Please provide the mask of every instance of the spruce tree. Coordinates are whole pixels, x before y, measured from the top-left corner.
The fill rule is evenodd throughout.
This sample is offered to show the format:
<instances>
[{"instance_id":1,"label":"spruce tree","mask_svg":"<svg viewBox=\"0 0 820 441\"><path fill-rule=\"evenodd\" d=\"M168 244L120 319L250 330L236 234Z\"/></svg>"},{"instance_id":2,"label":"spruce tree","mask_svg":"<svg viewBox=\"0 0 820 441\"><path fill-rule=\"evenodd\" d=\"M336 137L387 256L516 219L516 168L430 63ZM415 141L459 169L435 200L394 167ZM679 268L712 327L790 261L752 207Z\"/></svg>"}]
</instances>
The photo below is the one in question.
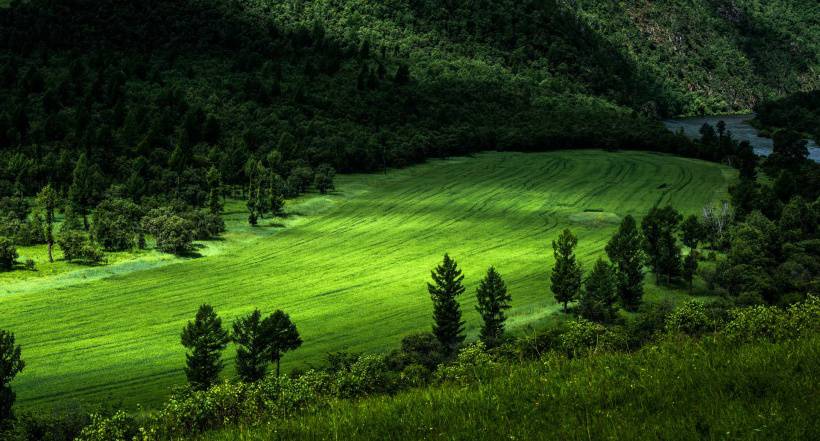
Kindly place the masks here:
<instances>
[{"instance_id":1,"label":"spruce tree","mask_svg":"<svg viewBox=\"0 0 820 441\"><path fill-rule=\"evenodd\" d=\"M301 346L302 342L298 331L295 325L291 320L289 315L280 310L278 310L263 320L262 325L262 330L263 338L266 343L267 353L271 361L276 364L276 372L277 378L280 374L280 362L284 353L296 349Z\"/></svg>"},{"instance_id":2,"label":"spruce tree","mask_svg":"<svg viewBox=\"0 0 820 441\"><path fill-rule=\"evenodd\" d=\"M220 215L223 209L221 193L222 179L221 174L217 168L213 166L211 166L206 175L206 179L209 187L208 206L210 212L215 215Z\"/></svg>"},{"instance_id":3,"label":"spruce tree","mask_svg":"<svg viewBox=\"0 0 820 441\"><path fill-rule=\"evenodd\" d=\"M48 252L49 262L54 262L53 255L54 235L53 226L55 218L54 214L58 203L58 196L49 183L41 191L37 196L37 200L38 204L45 214L45 220L46 224L45 229L45 237L48 248Z\"/></svg>"},{"instance_id":4,"label":"spruce tree","mask_svg":"<svg viewBox=\"0 0 820 441\"><path fill-rule=\"evenodd\" d=\"M16 396L10 386L10 384L14 377L24 369L25 363L21 358L21 350L20 346L15 344L15 338L13 333L0 329L0 433L3 433L4 425L13 417L12 408Z\"/></svg>"},{"instance_id":5,"label":"spruce tree","mask_svg":"<svg viewBox=\"0 0 820 441\"><path fill-rule=\"evenodd\" d=\"M455 260L451 259L448 254L445 254L441 265L437 266L431 273L434 284L428 283L428 291L433 302L434 312L434 317L433 333L442 345L449 353L453 353L464 340L465 336L463 334L465 322L461 320L461 310L457 299L465 290L462 282L464 277Z\"/></svg>"},{"instance_id":6,"label":"spruce tree","mask_svg":"<svg viewBox=\"0 0 820 441\"><path fill-rule=\"evenodd\" d=\"M568 303L576 298L580 290L582 278L582 270L576 259L574 252L575 247L577 244L577 239L569 229L564 229L557 241L552 242L555 260L555 264L551 276L551 286L556 302L563 304L563 309L565 313L568 311Z\"/></svg>"},{"instance_id":7,"label":"spruce tree","mask_svg":"<svg viewBox=\"0 0 820 441\"><path fill-rule=\"evenodd\" d=\"M618 294L625 309L634 311L641 304L643 293L643 263L642 240L635 221L631 215L627 215L623 220L618 230L608 243L605 249L609 258L616 266L617 272L616 279Z\"/></svg>"},{"instance_id":8,"label":"spruce tree","mask_svg":"<svg viewBox=\"0 0 820 441\"><path fill-rule=\"evenodd\" d=\"M219 374L223 367L223 363L221 359L221 353L226 347L230 340L227 331L223 329L221 320L210 305L204 303L199 309L193 322L189 321L182 331L181 342L189 351L186 355L186 365L185 372L190 385L196 390L204 390L215 384L218 380Z\"/></svg>"},{"instance_id":9,"label":"spruce tree","mask_svg":"<svg viewBox=\"0 0 820 441\"><path fill-rule=\"evenodd\" d=\"M616 309L615 305L618 299L617 290L613 269L614 268L600 257L596 262L591 272L584 285L584 290L579 302L579 309L581 316L589 320L600 322L610 322L616 315Z\"/></svg>"},{"instance_id":10,"label":"spruce tree","mask_svg":"<svg viewBox=\"0 0 820 441\"><path fill-rule=\"evenodd\" d=\"M483 323L480 332L480 338L487 347L494 347L502 340L504 332L504 325L506 318L504 311L510 308L511 296L508 294L506 285L501 276L494 267L490 267L487 272L485 278L480 281L479 286L476 291L477 303L476 309L482 317Z\"/></svg>"},{"instance_id":11,"label":"spruce tree","mask_svg":"<svg viewBox=\"0 0 820 441\"><path fill-rule=\"evenodd\" d=\"M74 168L72 183L69 188L68 195L69 199L78 213L82 216L84 229L89 230L88 215L88 210L92 205L96 195L95 191L98 186L95 180L100 179L98 175L90 164L85 154L81 154Z\"/></svg>"},{"instance_id":12,"label":"spruce tree","mask_svg":"<svg viewBox=\"0 0 820 441\"><path fill-rule=\"evenodd\" d=\"M246 382L254 382L264 377L268 362L268 345L263 332L261 312L256 308L252 313L245 317L238 319L233 325L233 331L232 340L238 345L236 359L236 367L239 377Z\"/></svg>"},{"instance_id":13,"label":"spruce tree","mask_svg":"<svg viewBox=\"0 0 820 441\"><path fill-rule=\"evenodd\" d=\"M677 244L676 233L682 217L671 205L663 208L653 207L642 221L641 227L644 238L644 247L649 263L656 275L658 281L660 275L666 275L667 283L671 283L671 278L679 274L681 262L680 257L680 248Z\"/></svg>"}]
</instances>

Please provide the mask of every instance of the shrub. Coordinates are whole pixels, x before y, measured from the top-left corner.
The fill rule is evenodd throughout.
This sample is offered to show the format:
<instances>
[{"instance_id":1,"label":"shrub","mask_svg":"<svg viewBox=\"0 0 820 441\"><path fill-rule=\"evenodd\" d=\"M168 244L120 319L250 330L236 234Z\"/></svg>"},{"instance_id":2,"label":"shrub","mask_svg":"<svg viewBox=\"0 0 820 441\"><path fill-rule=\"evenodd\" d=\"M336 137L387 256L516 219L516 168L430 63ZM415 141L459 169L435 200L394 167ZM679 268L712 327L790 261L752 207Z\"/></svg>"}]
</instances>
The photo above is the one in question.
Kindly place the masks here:
<instances>
[{"instance_id":1,"label":"shrub","mask_svg":"<svg viewBox=\"0 0 820 441\"><path fill-rule=\"evenodd\" d=\"M455 360L449 363L439 366L435 373L435 378L439 381L449 381L463 383L479 380L486 377L488 372L498 365L487 351L483 342L479 341L460 350Z\"/></svg>"},{"instance_id":2,"label":"shrub","mask_svg":"<svg viewBox=\"0 0 820 441\"><path fill-rule=\"evenodd\" d=\"M775 306L753 306L731 310L732 319L726 326L724 333L729 340L736 343L742 343L760 341L777 341L795 338L814 332L820 331L820 298L811 296L805 302L792 305L787 309L782 309Z\"/></svg>"},{"instance_id":3,"label":"shrub","mask_svg":"<svg viewBox=\"0 0 820 441\"><path fill-rule=\"evenodd\" d=\"M192 246L194 225L191 222L177 215L172 213L170 209L153 209L143 218L142 225L145 230L154 235L157 248L164 252L176 254L183 254L191 250Z\"/></svg>"},{"instance_id":4,"label":"shrub","mask_svg":"<svg viewBox=\"0 0 820 441\"><path fill-rule=\"evenodd\" d=\"M96 207L91 228L91 237L107 251L118 251L134 248L139 231L139 221L141 213L140 207L130 201L123 199L106 199Z\"/></svg>"},{"instance_id":5,"label":"shrub","mask_svg":"<svg viewBox=\"0 0 820 441\"><path fill-rule=\"evenodd\" d=\"M14 245L11 240L5 237L0 237L0 269L8 270L12 269L18 257L17 251Z\"/></svg>"},{"instance_id":6,"label":"shrub","mask_svg":"<svg viewBox=\"0 0 820 441\"><path fill-rule=\"evenodd\" d=\"M77 231L68 230L70 231L63 232L57 239L57 243L63 253L65 260L72 260L79 259L82 254L82 249L87 240L83 234Z\"/></svg>"},{"instance_id":7,"label":"shrub","mask_svg":"<svg viewBox=\"0 0 820 441\"><path fill-rule=\"evenodd\" d=\"M566 328L559 338L559 346L562 352L569 357L576 357L595 350L598 347L600 338L607 330L604 326L585 319L578 319L578 320L567 323Z\"/></svg>"},{"instance_id":8,"label":"shrub","mask_svg":"<svg viewBox=\"0 0 820 441\"><path fill-rule=\"evenodd\" d=\"M220 215L211 213L204 210L196 210L184 214L184 218L191 222L193 226L193 235L196 240L206 240L217 236L226 230L224 221Z\"/></svg>"},{"instance_id":9,"label":"shrub","mask_svg":"<svg viewBox=\"0 0 820 441\"><path fill-rule=\"evenodd\" d=\"M681 305L669 314L666 324L666 330L670 333L683 333L692 336L699 336L715 327L707 312L705 305L701 302L690 300Z\"/></svg>"},{"instance_id":10,"label":"shrub","mask_svg":"<svg viewBox=\"0 0 820 441\"><path fill-rule=\"evenodd\" d=\"M333 393L340 398L357 398L377 394L392 392L396 390L396 375L389 371L384 357L380 355L367 354L358 357L356 361L348 368L336 373Z\"/></svg>"},{"instance_id":11,"label":"shrub","mask_svg":"<svg viewBox=\"0 0 820 441\"><path fill-rule=\"evenodd\" d=\"M102 249L92 241L88 239L80 232L70 230L65 232L58 237L57 242L63 252L64 259L70 261L80 261L93 264L103 263L105 260L105 255Z\"/></svg>"},{"instance_id":12,"label":"shrub","mask_svg":"<svg viewBox=\"0 0 820 441\"><path fill-rule=\"evenodd\" d=\"M34 260L30 258L27 258L25 261L25 266L27 270L32 271L36 271L36 264Z\"/></svg>"},{"instance_id":13,"label":"shrub","mask_svg":"<svg viewBox=\"0 0 820 441\"><path fill-rule=\"evenodd\" d=\"M127 441L132 439L136 433L134 421L124 411L118 411L113 415L107 418L97 414L91 415L91 424L82 429L75 441Z\"/></svg>"}]
</instances>

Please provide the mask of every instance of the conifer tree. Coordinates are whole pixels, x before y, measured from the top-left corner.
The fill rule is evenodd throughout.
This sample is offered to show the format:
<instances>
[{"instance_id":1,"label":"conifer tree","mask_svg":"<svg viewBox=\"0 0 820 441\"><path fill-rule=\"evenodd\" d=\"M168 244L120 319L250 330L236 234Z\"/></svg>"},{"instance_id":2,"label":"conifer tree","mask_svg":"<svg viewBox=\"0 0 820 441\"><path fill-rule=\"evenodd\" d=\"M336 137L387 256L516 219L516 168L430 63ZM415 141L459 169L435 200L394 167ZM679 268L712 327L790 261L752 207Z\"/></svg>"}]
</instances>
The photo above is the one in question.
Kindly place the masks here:
<instances>
[{"instance_id":1,"label":"conifer tree","mask_svg":"<svg viewBox=\"0 0 820 441\"><path fill-rule=\"evenodd\" d=\"M265 340L263 330L261 312L256 308L252 313L245 317L238 319L233 325L233 331L232 340L239 346L237 350L236 361L236 367L239 377L246 382L254 382L264 377L268 361L268 344Z\"/></svg>"},{"instance_id":2,"label":"conifer tree","mask_svg":"<svg viewBox=\"0 0 820 441\"><path fill-rule=\"evenodd\" d=\"M618 230L608 243L605 249L610 260L615 264L617 271L616 279L618 294L625 309L634 311L640 305L643 294L643 263L642 240L635 221L631 215L627 215L623 220Z\"/></svg>"},{"instance_id":3,"label":"conifer tree","mask_svg":"<svg viewBox=\"0 0 820 441\"><path fill-rule=\"evenodd\" d=\"M267 353L270 358L276 365L276 372L277 378L280 374L280 363L281 359L284 354L301 346L302 342L298 331L295 325L291 320L289 315L280 310L278 310L263 320L262 325L263 338L266 343Z\"/></svg>"},{"instance_id":4,"label":"conifer tree","mask_svg":"<svg viewBox=\"0 0 820 441\"><path fill-rule=\"evenodd\" d=\"M223 209L221 197L221 193L222 179L221 174L215 166L211 166L207 173L206 178L209 187L208 206L210 212L215 215L220 215Z\"/></svg>"},{"instance_id":5,"label":"conifer tree","mask_svg":"<svg viewBox=\"0 0 820 441\"><path fill-rule=\"evenodd\" d=\"M656 281L660 275L666 275L667 283L671 283L671 278L679 274L681 262L680 257L680 248L677 244L676 233L682 217L671 205L663 208L653 207L644 218L641 225L644 238L644 247L649 263L656 275Z\"/></svg>"},{"instance_id":6,"label":"conifer tree","mask_svg":"<svg viewBox=\"0 0 820 441\"><path fill-rule=\"evenodd\" d=\"M575 247L577 244L577 239L569 229L564 229L557 241L552 242L555 260L555 264L551 276L551 286L556 302L563 304L563 309L565 313L568 311L568 303L576 298L580 290L582 278L582 270L576 259L574 252Z\"/></svg>"},{"instance_id":7,"label":"conifer tree","mask_svg":"<svg viewBox=\"0 0 820 441\"><path fill-rule=\"evenodd\" d=\"M591 272L584 285L584 289L579 302L579 309L581 316L589 320L601 322L610 322L616 315L616 309L615 305L618 297L613 268L605 261L600 257L596 262Z\"/></svg>"},{"instance_id":8,"label":"conifer tree","mask_svg":"<svg viewBox=\"0 0 820 441\"><path fill-rule=\"evenodd\" d=\"M54 262L53 253L54 237L53 226L55 218L54 214L58 203L58 196L49 183L41 191L37 196L37 200L38 204L45 214L45 237L48 248L48 252L49 262Z\"/></svg>"},{"instance_id":9,"label":"conifer tree","mask_svg":"<svg viewBox=\"0 0 820 441\"><path fill-rule=\"evenodd\" d=\"M442 345L449 353L453 353L464 340L465 336L463 334L465 322L461 320L461 310L457 299L465 290L462 282L464 277L455 260L451 259L448 254L445 254L441 265L437 266L431 273L434 284L428 283L428 291L433 302L434 312L434 318L433 333Z\"/></svg>"},{"instance_id":10,"label":"conifer tree","mask_svg":"<svg viewBox=\"0 0 820 441\"><path fill-rule=\"evenodd\" d=\"M483 323L480 332L480 338L487 347L494 347L502 340L504 332L504 325L506 318L504 311L510 308L511 296L508 294L506 285L501 276L494 267L490 267L487 272L485 278L480 281L479 286L476 291L477 303L476 309L482 317Z\"/></svg>"},{"instance_id":11,"label":"conifer tree","mask_svg":"<svg viewBox=\"0 0 820 441\"><path fill-rule=\"evenodd\" d=\"M218 380L219 374L223 368L223 363L221 359L221 353L226 347L230 340L227 331L223 329L221 320L210 305L204 303L199 309L193 322L189 321L182 331L181 342L189 351L186 355L186 365L185 372L190 385L196 390L204 390L215 384Z\"/></svg>"},{"instance_id":12,"label":"conifer tree","mask_svg":"<svg viewBox=\"0 0 820 441\"><path fill-rule=\"evenodd\" d=\"M24 369L25 363L21 358L21 350L20 346L15 344L15 338L13 333L0 329L0 434L2 434L5 423L13 417L12 410L12 406L15 400L16 396L10 386L10 384L14 377Z\"/></svg>"},{"instance_id":13,"label":"conifer tree","mask_svg":"<svg viewBox=\"0 0 820 441\"><path fill-rule=\"evenodd\" d=\"M685 245L691 249L695 249L697 248L702 236L702 227L696 215L690 215L685 219L681 225L681 239L684 245Z\"/></svg>"},{"instance_id":14,"label":"conifer tree","mask_svg":"<svg viewBox=\"0 0 820 441\"><path fill-rule=\"evenodd\" d=\"M96 196L96 190L99 186L99 183L95 181L101 178L90 164L85 154L81 154L75 166L73 173L73 179L68 192L69 199L77 211L83 218L83 225L85 230L89 230L88 215L88 211L93 204Z\"/></svg>"}]
</instances>

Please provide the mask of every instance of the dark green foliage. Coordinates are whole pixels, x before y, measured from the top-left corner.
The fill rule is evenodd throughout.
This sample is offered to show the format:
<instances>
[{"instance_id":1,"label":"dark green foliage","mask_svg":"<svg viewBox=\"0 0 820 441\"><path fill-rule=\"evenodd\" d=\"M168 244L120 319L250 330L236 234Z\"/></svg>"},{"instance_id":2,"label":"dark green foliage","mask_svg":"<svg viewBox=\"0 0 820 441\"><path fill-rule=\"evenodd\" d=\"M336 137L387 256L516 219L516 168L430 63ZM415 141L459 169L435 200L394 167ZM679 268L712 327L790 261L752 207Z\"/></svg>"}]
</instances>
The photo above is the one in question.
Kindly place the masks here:
<instances>
[{"instance_id":1,"label":"dark green foliage","mask_svg":"<svg viewBox=\"0 0 820 441\"><path fill-rule=\"evenodd\" d=\"M19 257L16 248L11 240L5 237L0 236L0 270L8 270L12 269L16 262L16 259Z\"/></svg>"},{"instance_id":2,"label":"dark green foliage","mask_svg":"<svg viewBox=\"0 0 820 441\"><path fill-rule=\"evenodd\" d=\"M116 198L109 198L102 201L94 210L91 231L91 236L95 242L100 244L106 251L121 251L133 248L138 244L138 238L141 233L140 221L143 215L141 208L129 200Z\"/></svg>"},{"instance_id":3,"label":"dark green foliage","mask_svg":"<svg viewBox=\"0 0 820 441\"><path fill-rule=\"evenodd\" d=\"M12 379L25 368L25 363L21 358L21 350L20 346L15 344L15 338L13 334L5 330L0 329L0 434L1 434L7 422L13 417L12 408L16 397L10 386Z\"/></svg>"},{"instance_id":4,"label":"dark green foliage","mask_svg":"<svg viewBox=\"0 0 820 441\"><path fill-rule=\"evenodd\" d=\"M74 230L68 230L61 233L57 240L57 243L62 251L65 260L89 264L97 264L105 262L105 255L100 246L88 238L84 233Z\"/></svg>"},{"instance_id":5,"label":"dark green foliage","mask_svg":"<svg viewBox=\"0 0 820 441\"><path fill-rule=\"evenodd\" d=\"M207 173L206 179L208 183L209 192L208 199L208 208L211 214L217 215L221 215L223 209L221 189L222 183L222 177L220 172L215 166L211 166Z\"/></svg>"},{"instance_id":6,"label":"dark green foliage","mask_svg":"<svg viewBox=\"0 0 820 441\"><path fill-rule=\"evenodd\" d=\"M236 359L236 369L239 376L244 382L255 382L264 377L269 361L268 347L263 330L261 312L257 309L250 314L237 320L233 325L232 340L238 345Z\"/></svg>"},{"instance_id":7,"label":"dark green foliage","mask_svg":"<svg viewBox=\"0 0 820 441\"><path fill-rule=\"evenodd\" d=\"M388 364L393 370L402 371L411 366L421 366L425 368L428 374L435 370L437 366L447 358L449 352L442 345L434 334L430 333L417 333L406 336L402 340L400 349L391 353L388 359Z\"/></svg>"},{"instance_id":8,"label":"dark green foliage","mask_svg":"<svg viewBox=\"0 0 820 441\"><path fill-rule=\"evenodd\" d=\"M196 390L204 390L215 384L223 367L223 363L221 359L221 353L226 347L230 339L226 330L222 329L222 322L210 305L204 303L199 309L193 322L189 321L182 331L181 338L182 345L187 348L185 373L192 388Z\"/></svg>"},{"instance_id":9,"label":"dark green foliage","mask_svg":"<svg viewBox=\"0 0 820 441\"><path fill-rule=\"evenodd\" d=\"M820 91L814 90L807 92L798 92L779 100L760 102L756 108L756 121L769 130L786 129L809 134L820 142Z\"/></svg>"},{"instance_id":10,"label":"dark green foliage","mask_svg":"<svg viewBox=\"0 0 820 441\"><path fill-rule=\"evenodd\" d=\"M690 249L690 252L686 256L683 261L682 268L682 277L687 283L691 292L693 284L693 279L698 267L698 262L697 258L698 252L694 249Z\"/></svg>"},{"instance_id":11,"label":"dark green foliage","mask_svg":"<svg viewBox=\"0 0 820 441\"><path fill-rule=\"evenodd\" d=\"M430 272L434 284L428 283L427 287L433 303L433 333L449 354L453 353L464 340L464 323L462 319L460 305L457 298L466 290L462 283L464 277L455 260L451 259L448 254L444 254L443 263Z\"/></svg>"},{"instance_id":12,"label":"dark green foliage","mask_svg":"<svg viewBox=\"0 0 820 441\"><path fill-rule=\"evenodd\" d=\"M487 272L486 276L480 281L476 293L477 304L476 309L481 316L483 321L479 335L482 342L489 348L496 346L501 342L504 336L504 324L506 320L505 310L510 309L511 296L507 293L507 288L500 274L496 271L494 267L490 267Z\"/></svg>"},{"instance_id":13,"label":"dark green foliage","mask_svg":"<svg viewBox=\"0 0 820 441\"><path fill-rule=\"evenodd\" d=\"M53 253L54 237L53 226L55 219L55 210L59 202L59 198L55 190L49 184L38 193L37 200L39 206L45 214L45 220L46 224L45 229L45 239L48 246L48 252L49 262L54 262Z\"/></svg>"},{"instance_id":14,"label":"dark green foliage","mask_svg":"<svg viewBox=\"0 0 820 441\"><path fill-rule=\"evenodd\" d=\"M667 283L671 283L671 279L679 274L681 262L680 257L680 248L677 244L677 233L682 216L670 205L662 208L653 207L642 221L641 226L644 238L644 250L648 258L649 263L657 277L665 275Z\"/></svg>"},{"instance_id":15,"label":"dark green foliage","mask_svg":"<svg viewBox=\"0 0 820 441\"><path fill-rule=\"evenodd\" d=\"M594 265L591 272L585 281L584 285L584 289L579 299L578 308L580 315L586 319L598 322L610 322L617 316L617 309L616 304L618 300L618 294L614 270L612 266L601 258L599 258Z\"/></svg>"},{"instance_id":16,"label":"dark green foliage","mask_svg":"<svg viewBox=\"0 0 820 441\"><path fill-rule=\"evenodd\" d=\"M280 310L278 310L264 319L261 325L264 340L267 344L267 353L270 360L276 364L276 372L277 378L280 374L280 362L284 353L294 350L300 347L302 343L299 333L295 325L290 319L289 315Z\"/></svg>"},{"instance_id":17,"label":"dark green foliage","mask_svg":"<svg viewBox=\"0 0 820 441\"><path fill-rule=\"evenodd\" d=\"M623 220L618 230L608 243L605 249L610 260L616 265L616 281L618 293L624 308L631 311L636 309L640 305L643 295L643 264L644 256L642 250L642 240L635 220L631 215L627 215Z\"/></svg>"},{"instance_id":18,"label":"dark green foliage","mask_svg":"<svg viewBox=\"0 0 820 441\"><path fill-rule=\"evenodd\" d=\"M576 299L581 288L582 270L578 262L574 253L574 249L577 244L577 238L573 235L569 229L565 229L558 238L558 241L552 241L552 247L554 252L555 264L551 276L551 289L554 295L556 302L563 304L564 313L568 311L568 303Z\"/></svg>"},{"instance_id":19,"label":"dark green foliage","mask_svg":"<svg viewBox=\"0 0 820 441\"><path fill-rule=\"evenodd\" d=\"M681 239L684 245L685 245L691 249L696 249L703 235L702 231L702 227L696 215L689 215L683 222L680 227L681 235Z\"/></svg>"},{"instance_id":20,"label":"dark green foliage","mask_svg":"<svg viewBox=\"0 0 820 441\"><path fill-rule=\"evenodd\" d=\"M335 189L335 186L333 181L335 174L335 170L329 164L322 164L316 168L314 179L314 185L321 194L325 194Z\"/></svg>"},{"instance_id":21,"label":"dark green foliage","mask_svg":"<svg viewBox=\"0 0 820 441\"><path fill-rule=\"evenodd\" d=\"M176 214L170 209L167 208L163 209L155 209L151 210L142 218L141 223L142 229L151 234L155 237L157 248L164 252L176 254L183 254L191 251L194 234L194 224L190 221Z\"/></svg>"},{"instance_id":22,"label":"dark green foliage","mask_svg":"<svg viewBox=\"0 0 820 441\"><path fill-rule=\"evenodd\" d=\"M87 231L89 227L87 218L89 209L92 207L99 195L99 189L102 188L102 177L97 169L90 164L85 154L81 154L74 168L72 181L67 196L77 211L83 218L84 226Z\"/></svg>"}]
</instances>

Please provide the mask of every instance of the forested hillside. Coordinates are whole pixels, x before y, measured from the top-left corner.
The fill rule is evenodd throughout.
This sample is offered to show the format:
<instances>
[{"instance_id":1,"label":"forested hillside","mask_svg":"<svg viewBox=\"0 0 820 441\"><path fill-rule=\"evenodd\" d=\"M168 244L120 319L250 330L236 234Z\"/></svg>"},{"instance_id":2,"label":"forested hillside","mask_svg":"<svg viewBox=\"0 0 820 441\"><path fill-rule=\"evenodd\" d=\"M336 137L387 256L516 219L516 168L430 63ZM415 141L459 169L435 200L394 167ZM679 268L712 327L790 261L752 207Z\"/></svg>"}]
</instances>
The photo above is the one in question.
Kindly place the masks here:
<instances>
[{"instance_id":1,"label":"forested hillside","mask_svg":"<svg viewBox=\"0 0 820 441\"><path fill-rule=\"evenodd\" d=\"M653 119L658 115L746 110L759 99L818 87L818 5L812 1L663 2L541 1L390 1L386 2L158 0L138 2L74 0L15 2L0 12L0 146L13 152L0 158L0 195L35 192L48 181L65 193L79 152L89 157L96 200L111 183L121 184L120 193L136 199L171 188L190 204L201 204L205 170L214 163L227 183L244 183L248 159L265 159L276 149L275 169L284 179L296 168L328 163L340 170L376 170L388 165L400 166L429 157L488 149L532 149L606 147L679 151L682 140L668 137Z\"/></svg>"}]
</instances>

